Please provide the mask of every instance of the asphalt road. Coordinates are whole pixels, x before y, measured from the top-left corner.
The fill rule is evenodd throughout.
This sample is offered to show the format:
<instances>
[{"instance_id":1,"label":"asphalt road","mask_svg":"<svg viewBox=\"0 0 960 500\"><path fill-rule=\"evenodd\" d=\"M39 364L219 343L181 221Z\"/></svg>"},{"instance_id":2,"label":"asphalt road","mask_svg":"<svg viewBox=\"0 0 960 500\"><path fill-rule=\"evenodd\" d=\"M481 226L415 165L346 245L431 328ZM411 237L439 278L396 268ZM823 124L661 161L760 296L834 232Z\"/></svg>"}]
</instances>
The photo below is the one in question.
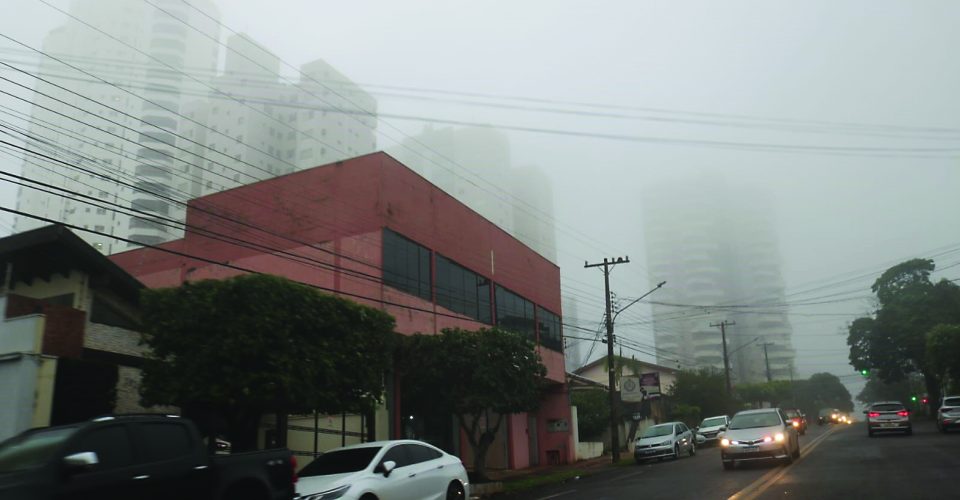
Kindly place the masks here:
<instances>
[{"instance_id":1,"label":"asphalt road","mask_svg":"<svg viewBox=\"0 0 960 500\"><path fill-rule=\"evenodd\" d=\"M790 465L760 463L740 464L732 471L723 471L717 447L700 448L696 456L636 466L613 467L591 476L504 497L511 499L545 500L550 499L568 500L581 499L595 500L653 498L708 499L811 499L960 498L960 487L957 482L960 472L960 431L945 435L938 432L931 422L916 422L913 436L888 435L868 438L865 423L818 427L814 424L801 439L801 458Z\"/></svg>"}]
</instances>

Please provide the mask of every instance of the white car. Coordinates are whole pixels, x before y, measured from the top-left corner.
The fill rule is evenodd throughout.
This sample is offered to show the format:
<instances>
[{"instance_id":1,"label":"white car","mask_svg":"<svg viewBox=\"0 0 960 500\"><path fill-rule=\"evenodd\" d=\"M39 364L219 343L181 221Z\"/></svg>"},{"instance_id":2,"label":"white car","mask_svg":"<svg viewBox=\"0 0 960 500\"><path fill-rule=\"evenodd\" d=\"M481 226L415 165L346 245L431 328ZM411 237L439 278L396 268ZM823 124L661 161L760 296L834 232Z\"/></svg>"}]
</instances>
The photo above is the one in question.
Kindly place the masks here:
<instances>
[{"instance_id":1,"label":"white car","mask_svg":"<svg viewBox=\"0 0 960 500\"><path fill-rule=\"evenodd\" d=\"M339 448L323 454L300 470L297 491L300 500L460 500L469 498L469 485L467 473L460 459L424 442L409 440L394 440L367 443Z\"/></svg>"},{"instance_id":2,"label":"white car","mask_svg":"<svg viewBox=\"0 0 960 500\"><path fill-rule=\"evenodd\" d=\"M714 443L718 443L720 438L719 434L726 430L726 429L729 424L729 417L725 415L721 415L719 416L705 418L695 430L699 436L703 436L705 444Z\"/></svg>"},{"instance_id":3,"label":"white car","mask_svg":"<svg viewBox=\"0 0 960 500\"><path fill-rule=\"evenodd\" d=\"M655 425L647 428L635 442L634 455L636 463L640 464L649 459L662 459L667 456L678 460L683 452L692 457L696 454L696 441L693 433L683 422L669 422L663 424Z\"/></svg>"},{"instance_id":4,"label":"white car","mask_svg":"<svg viewBox=\"0 0 960 500\"><path fill-rule=\"evenodd\" d=\"M760 460L779 460L789 463L800 456L800 446L797 430L779 408L762 409L741 411L735 414L721 440L721 458L724 469L730 470L735 468L736 463Z\"/></svg>"}]
</instances>

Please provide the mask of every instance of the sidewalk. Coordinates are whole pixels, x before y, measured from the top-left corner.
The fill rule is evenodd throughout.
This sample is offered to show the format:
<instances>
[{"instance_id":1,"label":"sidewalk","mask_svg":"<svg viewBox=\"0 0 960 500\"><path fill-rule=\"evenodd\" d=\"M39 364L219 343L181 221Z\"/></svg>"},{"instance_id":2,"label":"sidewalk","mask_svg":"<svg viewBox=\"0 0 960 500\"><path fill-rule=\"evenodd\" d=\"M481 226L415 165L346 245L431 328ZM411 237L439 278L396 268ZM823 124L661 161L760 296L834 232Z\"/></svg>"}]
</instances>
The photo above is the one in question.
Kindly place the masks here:
<instances>
[{"instance_id":1,"label":"sidewalk","mask_svg":"<svg viewBox=\"0 0 960 500\"><path fill-rule=\"evenodd\" d=\"M472 496L485 497L499 493L522 490L542 485L562 482L580 476L590 475L612 467L612 456L607 454L599 457L569 464L557 465L544 465L516 470L498 470L488 471L490 483L475 483L471 486L477 494Z\"/></svg>"}]
</instances>

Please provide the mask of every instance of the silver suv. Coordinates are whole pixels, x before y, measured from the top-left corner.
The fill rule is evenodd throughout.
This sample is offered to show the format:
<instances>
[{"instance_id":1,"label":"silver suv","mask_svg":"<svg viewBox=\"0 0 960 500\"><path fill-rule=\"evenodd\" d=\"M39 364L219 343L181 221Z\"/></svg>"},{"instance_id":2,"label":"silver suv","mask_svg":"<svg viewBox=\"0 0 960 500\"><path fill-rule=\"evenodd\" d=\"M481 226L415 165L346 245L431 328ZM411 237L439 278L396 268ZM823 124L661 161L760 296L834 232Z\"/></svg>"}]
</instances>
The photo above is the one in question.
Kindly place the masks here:
<instances>
[{"instance_id":1,"label":"silver suv","mask_svg":"<svg viewBox=\"0 0 960 500\"><path fill-rule=\"evenodd\" d=\"M884 402L875 402L864 412L867 416L868 436L872 437L879 432L902 432L908 435L912 435L912 425L910 419L910 412L902 403L895 401L886 401Z\"/></svg>"},{"instance_id":2,"label":"silver suv","mask_svg":"<svg viewBox=\"0 0 960 500\"><path fill-rule=\"evenodd\" d=\"M695 430L699 436L702 436L705 444L715 443L719 443L719 434L727 429L729 422L729 417L725 415L711 417L705 418Z\"/></svg>"},{"instance_id":3,"label":"silver suv","mask_svg":"<svg viewBox=\"0 0 960 500\"><path fill-rule=\"evenodd\" d=\"M944 396L937 414L937 427L941 432L946 433L952 428L960 427L960 396Z\"/></svg>"}]
</instances>

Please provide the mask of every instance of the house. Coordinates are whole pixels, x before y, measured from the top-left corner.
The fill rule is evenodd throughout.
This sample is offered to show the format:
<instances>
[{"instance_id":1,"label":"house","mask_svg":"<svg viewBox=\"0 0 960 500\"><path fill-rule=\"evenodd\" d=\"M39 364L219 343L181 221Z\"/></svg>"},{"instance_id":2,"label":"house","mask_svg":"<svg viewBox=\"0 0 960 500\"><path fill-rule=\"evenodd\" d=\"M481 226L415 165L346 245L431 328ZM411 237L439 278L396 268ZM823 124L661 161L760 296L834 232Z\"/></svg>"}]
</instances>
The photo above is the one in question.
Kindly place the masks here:
<instances>
[{"instance_id":1,"label":"house","mask_svg":"<svg viewBox=\"0 0 960 500\"><path fill-rule=\"evenodd\" d=\"M549 372L538 411L507 416L486 460L490 468L523 468L531 465L571 462L574 454L569 427L571 417L564 370L559 267L385 153L375 153L278 177L192 200L187 209L187 230L183 239L113 255L113 261L150 287L176 287L188 281L226 278L250 271L283 276L393 314L398 334L435 334L448 327L472 330L495 325L521 333L534 341ZM287 435L288 447L303 455L369 439L412 438L428 440L462 457L469 464L473 454L451 415L438 415L405 403L402 379L395 375L387 379L386 402L369 415L291 415Z\"/></svg>"},{"instance_id":2,"label":"house","mask_svg":"<svg viewBox=\"0 0 960 500\"><path fill-rule=\"evenodd\" d=\"M137 328L139 291L144 287L141 283L65 227L50 225L0 239L0 402L0 440L32 427L65 424L108 413L167 411L171 409L141 407L139 401L140 368L144 351Z\"/></svg>"}]
</instances>

